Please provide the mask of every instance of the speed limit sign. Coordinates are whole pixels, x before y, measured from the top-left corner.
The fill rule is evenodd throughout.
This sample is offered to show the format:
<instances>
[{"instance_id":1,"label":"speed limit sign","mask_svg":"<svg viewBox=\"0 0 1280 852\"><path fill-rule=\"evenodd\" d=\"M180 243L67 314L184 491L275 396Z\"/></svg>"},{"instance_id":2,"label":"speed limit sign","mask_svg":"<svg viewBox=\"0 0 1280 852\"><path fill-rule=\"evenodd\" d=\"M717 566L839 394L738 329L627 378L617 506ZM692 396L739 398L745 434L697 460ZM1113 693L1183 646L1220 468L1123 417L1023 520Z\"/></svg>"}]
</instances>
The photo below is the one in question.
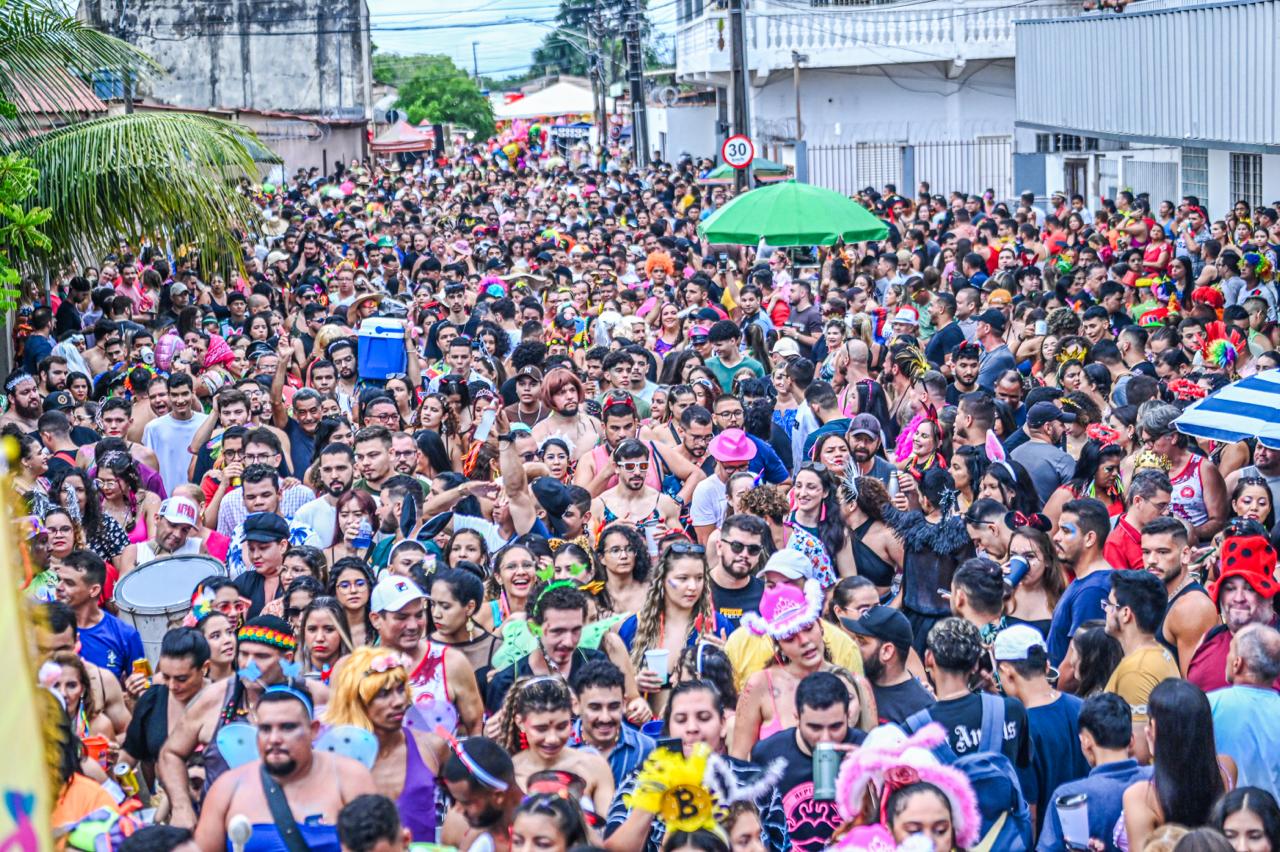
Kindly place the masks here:
<instances>
[{"instance_id":1,"label":"speed limit sign","mask_svg":"<svg viewBox=\"0 0 1280 852\"><path fill-rule=\"evenodd\" d=\"M722 158L725 163L736 169L743 169L748 167L754 158L755 154L754 145L746 135L735 135L726 139L722 146Z\"/></svg>"}]
</instances>

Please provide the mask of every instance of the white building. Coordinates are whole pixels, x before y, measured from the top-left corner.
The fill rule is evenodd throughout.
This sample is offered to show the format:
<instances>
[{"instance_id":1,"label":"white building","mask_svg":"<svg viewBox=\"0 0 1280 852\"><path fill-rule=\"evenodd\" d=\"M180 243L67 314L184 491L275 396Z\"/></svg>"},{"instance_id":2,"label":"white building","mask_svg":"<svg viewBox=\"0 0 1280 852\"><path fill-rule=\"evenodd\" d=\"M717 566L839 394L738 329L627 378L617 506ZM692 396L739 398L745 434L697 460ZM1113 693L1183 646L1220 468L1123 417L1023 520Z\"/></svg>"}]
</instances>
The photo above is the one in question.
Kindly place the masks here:
<instances>
[{"instance_id":1,"label":"white building","mask_svg":"<svg viewBox=\"0 0 1280 852\"><path fill-rule=\"evenodd\" d=\"M898 0L892 3L855 0L744 0L749 117L757 149L792 163L797 121L793 54L801 54L799 82L802 139L807 143L810 180L845 191L894 181L902 192L913 192L918 181L929 181L936 191L994 189L1002 197L1014 193L1011 157L1015 115L1015 21L1078 15L1080 4L1046 0L1010 3L993 0ZM724 0L678 0L676 59L678 81L715 86L720 92L720 133L725 130L730 79L730 22Z\"/></svg>"},{"instance_id":2,"label":"white building","mask_svg":"<svg viewBox=\"0 0 1280 852\"><path fill-rule=\"evenodd\" d=\"M1192 0L1137 0L1121 14L1107 12L1072 18L1031 20L1017 24L1017 91L1016 170L1019 187L1081 194L1091 201L1124 190L1150 193L1153 204L1195 194L1216 218L1239 198L1255 205L1280 199L1280 116L1270 103L1268 90L1251 85L1256 70L1268 79L1280 28L1280 2L1272 0L1203 3Z\"/></svg>"}]
</instances>

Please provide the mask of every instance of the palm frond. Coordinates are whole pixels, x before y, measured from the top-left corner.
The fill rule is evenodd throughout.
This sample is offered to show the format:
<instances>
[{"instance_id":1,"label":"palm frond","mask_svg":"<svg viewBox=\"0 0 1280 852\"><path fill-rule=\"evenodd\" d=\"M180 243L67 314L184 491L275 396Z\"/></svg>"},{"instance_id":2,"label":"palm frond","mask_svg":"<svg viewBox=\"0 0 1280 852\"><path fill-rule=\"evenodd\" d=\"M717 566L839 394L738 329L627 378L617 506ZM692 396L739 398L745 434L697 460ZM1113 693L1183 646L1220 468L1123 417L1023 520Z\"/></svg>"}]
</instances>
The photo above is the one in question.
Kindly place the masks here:
<instances>
[{"instance_id":1,"label":"palm frond","mask_svg":"<svg viewBox=\"0 0 1280 852\"><path fill-rule=\"evenodd\" d=\"M52 115L69 121L81 117L87 89L85 83L99 73L106 72L139 80L161 73L160 67L144 52L123 41L96 30L67 13L53 0L0 0L0 97L18 106L17 118L0 120L0 134L9 143L29 135L42 119Z\"/></svg>"},{"instance_id":2,"label":"palm frond","mask_svg":"<svg viewBox=\"0 0 1280 852\"><path fill-rule=\"evenodd\" d=\"M176 252L182 247L199 249L202 260L224 262L237 257L239 248L236 231L259 221L249 200L234 189L240 177L257 178L254 151L264 150L254 134L242 126L206 116L176 113L140 113L85 121L32 137L20 147L40 173L39 187L31 202L53 212L44 230L53 242L51 261L91 261L118 247L118 239L143 240Z\"/></svg>"}]
</instances>

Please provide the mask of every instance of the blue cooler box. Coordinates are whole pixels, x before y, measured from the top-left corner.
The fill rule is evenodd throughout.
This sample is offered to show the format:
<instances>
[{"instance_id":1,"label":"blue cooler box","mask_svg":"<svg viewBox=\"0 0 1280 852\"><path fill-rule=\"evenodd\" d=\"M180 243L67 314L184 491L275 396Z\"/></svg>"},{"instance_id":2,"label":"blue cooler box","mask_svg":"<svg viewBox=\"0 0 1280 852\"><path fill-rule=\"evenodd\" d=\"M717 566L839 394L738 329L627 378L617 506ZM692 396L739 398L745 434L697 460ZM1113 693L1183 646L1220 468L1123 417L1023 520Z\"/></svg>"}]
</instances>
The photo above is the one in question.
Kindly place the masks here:
<instances>
[{"instance_id":1,"label":"blue cooler box","mask_svg":"<svg viewBox=\"0 0 1280 852\"><path fill-rule=\"evenodd\" d=\"M406 372L407 361L404 340L405 328L403 320L380 318L368 318L361 322L357 334L358 375L362 380L384 381L389 375Z\"/></svg>"}]
</instances>

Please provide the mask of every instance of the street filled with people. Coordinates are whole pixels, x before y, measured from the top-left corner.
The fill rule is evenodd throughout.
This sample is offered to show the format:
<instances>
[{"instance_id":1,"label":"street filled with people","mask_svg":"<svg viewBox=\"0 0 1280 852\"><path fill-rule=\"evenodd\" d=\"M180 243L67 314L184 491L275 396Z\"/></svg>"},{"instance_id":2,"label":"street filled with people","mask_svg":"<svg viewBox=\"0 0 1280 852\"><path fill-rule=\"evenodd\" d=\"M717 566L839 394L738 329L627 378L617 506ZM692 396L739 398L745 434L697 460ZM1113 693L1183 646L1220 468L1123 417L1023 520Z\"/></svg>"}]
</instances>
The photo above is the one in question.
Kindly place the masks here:
<instances>
[{"instance_id":1,"label":"street filled with people","mask_svg":"<svg viewBox=\"0 0 1280 852\"><path fill-rule=\"evenodd\" d=\"M58 731L45 745L56 774L52 827L61 849L392 852L396 850L674 852L1132 850L1280 850L1280 640L1276 610L1280 443L1241 426L1266 417L1268 372L1280 366L1280 207L1240 201L1228 209L1122 192L1113 199L869 186L854 199L877 219L883 239L805 246L713 243L703 233L739 191L705 177L714 162L592 163L488 144L421 159L355 162L237 189L257 205L235 264L122 239L118 252L24 291L0 429L9 442L24 592L35 622L40 714ZM1212 430L1187 425L1199 410L1221 414Z\"/></svg>"}]
</instances>

